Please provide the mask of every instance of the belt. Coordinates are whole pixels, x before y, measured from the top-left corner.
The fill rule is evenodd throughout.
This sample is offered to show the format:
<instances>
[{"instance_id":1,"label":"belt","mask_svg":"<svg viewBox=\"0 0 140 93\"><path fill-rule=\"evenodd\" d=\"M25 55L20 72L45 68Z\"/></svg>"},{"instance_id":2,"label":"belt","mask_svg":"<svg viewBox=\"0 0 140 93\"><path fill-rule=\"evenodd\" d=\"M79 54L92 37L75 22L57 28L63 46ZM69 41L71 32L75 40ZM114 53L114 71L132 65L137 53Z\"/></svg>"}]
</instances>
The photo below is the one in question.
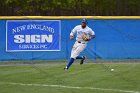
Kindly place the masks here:
<instances>
[{"instance_id":1,"label":"belt","mask_svg":"<svg viewBox=\"0 0 140 93\"><path fill-rule=\"evenodd\" d=\"M78 41L78 43L85 44L87 44L80 41Z\"/></svg>"}]
</instances>

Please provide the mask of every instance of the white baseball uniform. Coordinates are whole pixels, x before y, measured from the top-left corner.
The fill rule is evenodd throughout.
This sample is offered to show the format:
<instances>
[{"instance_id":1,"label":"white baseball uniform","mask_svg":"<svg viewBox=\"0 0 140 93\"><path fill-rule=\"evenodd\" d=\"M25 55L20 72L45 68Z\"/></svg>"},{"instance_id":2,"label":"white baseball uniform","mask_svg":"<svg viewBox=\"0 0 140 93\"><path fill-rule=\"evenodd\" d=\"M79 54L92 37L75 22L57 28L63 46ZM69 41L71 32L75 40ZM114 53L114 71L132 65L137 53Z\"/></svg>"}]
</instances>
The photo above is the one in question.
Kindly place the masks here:
<instances>
[{"instance_id":1,"label":"white baseball uniform","mask_svg":"<svg viewBox=\"0 0 140 93\"><path fill-rule=\"evenodd\" d=\"M77 26L71 31L70 36L74 36L76 33L76 41L72 49L71 54L71 58L75 58L74 59L86 48L87 44L88 41L84 41L82 37L82 34L85 34L90 37L90 36L95 35L95 33L92 29L87 26L84 28L83 29L81 25L79 25Z\"/></svg>"}]
</instances>

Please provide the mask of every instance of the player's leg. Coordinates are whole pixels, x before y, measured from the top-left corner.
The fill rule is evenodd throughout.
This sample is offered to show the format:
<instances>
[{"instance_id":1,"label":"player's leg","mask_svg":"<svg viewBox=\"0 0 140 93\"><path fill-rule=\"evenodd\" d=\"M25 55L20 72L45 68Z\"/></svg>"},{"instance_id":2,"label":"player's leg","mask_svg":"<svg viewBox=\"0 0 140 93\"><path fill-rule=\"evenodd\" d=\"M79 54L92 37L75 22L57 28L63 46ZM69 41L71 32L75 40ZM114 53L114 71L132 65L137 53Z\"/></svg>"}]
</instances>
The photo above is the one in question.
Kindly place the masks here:
<instances>
[{"instance_id":1,"label":"player's leg","mask_svg":"<svg viewBox=\"0 0 140 93\"><path fill-rule=\"evenodd\" d=\"M73 63L75 59L74 58L70 58L70 59L67 65L64 69L69 69L69 68Z\"/></svg>"},{"instance_id":2,"label":"player's leg","mask_svg":"<svg viewBox=\"0 0 140 93\"><path fill-rule=\"evenodd\" d=\"M77 48L78 50L78 46L76 42L73 47L71 52L71 56L69 61L65 68L63 69L67 69L71 66L75 59L74 57L74 53L76 50Z\"/></svg>"},{"instance_id":3,"label":"player's leg","mask_svg":"<svg viewBox=\"0 0 140 93\"><path fill-rule=\"evenodd\" d=\"M79 44L78 49L77 47L76 51L73 52L75 58L78 59L83 59L83 56L79 56L80 53L86 48L86 44Z\"/></svg>"},{"instance_id":4,"label":"player's leg","mask_svg":"<svg viewBox=\"0 0 140 93\"><path fill-rule=\"evenodd\" d=\"M80 64L82 65L83 64L85 59L86 59L86 56L82 56L82 58Z\"/></svg>"},{"instance_id":5,"label":"player's leg","mask_svg":"<svg viewBox=\"0 0 140 93\"><path fill-rule=\"evenodd\" d=\"M76 59L83 59L83 56L77 56Z\"/></svg>"},{"instance_id":6,"label":"player's leg","mask_svg":"<svg viewBox=\"0 0 140 93\"><path fill-rule=\"evenodd\" d=\"M86 59L86 56L77 56L76 59L81 59L80 65L81 64L83 64L85 59Z\"/></svg>"},{"instance_id":7,"label":"player's leg","mask_svg":"<svg viewBox=\"0 0 140 93\"><path fill-rule=\"evenodd\" d=\"M80 58L81 60L80 64L83 64L84 59L85 61L85 57L86 56L82 57L78 55L86 48L86 45L75 43L71 53L71 57L67 65L64 69L68 69L72 64L76 58Z\"/></svg>"},{"instance_id":8,"label":"player's leg","mask_svg":"<svg viewBox=\"0 0 140 93\"><path fill-rule=\"evenodd\" d=\"M81 60L80 64L84 64L83 63L86 58L85 56L77 56L76 59L81 59ZM79 48L79 53L80 51L79 55L86 47L86 45L81 45Z\"/></svg>"},{"instance_id":9,"label":"player's leg","mask_svg":"<svg viewBox=\"0 0 140 93\"><path fill-rule=\"evenodd\" d=\"M74 47L71 53L71 58L67 66L68 69L70 66L71 66L75 59L79 58L84 61L85 59L85 57L81 56L78 55L86 48L86 45L78 44L77 43L77 47Z\"/></svg>"},{"instance_id":10,"label":"player's leg","mask_svg":"<svg viewBox=\"0 0 140 93\"><path fill-rule=\"evenodd\" d=\"M85 59L86 59L86 56L77 56L76 59L81 59L80 65L81 64L83 64Z\"/></svg>"}]
</instances>

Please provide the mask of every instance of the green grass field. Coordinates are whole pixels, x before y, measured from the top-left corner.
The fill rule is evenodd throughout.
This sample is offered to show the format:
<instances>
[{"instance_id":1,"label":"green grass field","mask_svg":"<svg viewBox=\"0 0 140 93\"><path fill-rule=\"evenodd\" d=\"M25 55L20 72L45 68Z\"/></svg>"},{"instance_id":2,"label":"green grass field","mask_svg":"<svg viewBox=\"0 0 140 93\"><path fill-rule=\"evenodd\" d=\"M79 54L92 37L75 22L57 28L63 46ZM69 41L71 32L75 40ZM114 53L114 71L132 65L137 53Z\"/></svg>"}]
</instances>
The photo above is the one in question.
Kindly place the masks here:
<instances>
[{"instance_id":1,"label":"green grass field","mask_svg":"<svg viewBox=\"0 0 140 93\"><path fill-rule=\"evenodd\" d=\"M72 66L68 71L64 71L63 69L65 65L64 63L58 64L60 63L55 63L53 64L38 64L18 65L0 65L0 93L140 93L140 64L90 64L83 64L85 65L73 64ZM110 71L113 67L114 71Z\"/></svg>"}]
</instances>

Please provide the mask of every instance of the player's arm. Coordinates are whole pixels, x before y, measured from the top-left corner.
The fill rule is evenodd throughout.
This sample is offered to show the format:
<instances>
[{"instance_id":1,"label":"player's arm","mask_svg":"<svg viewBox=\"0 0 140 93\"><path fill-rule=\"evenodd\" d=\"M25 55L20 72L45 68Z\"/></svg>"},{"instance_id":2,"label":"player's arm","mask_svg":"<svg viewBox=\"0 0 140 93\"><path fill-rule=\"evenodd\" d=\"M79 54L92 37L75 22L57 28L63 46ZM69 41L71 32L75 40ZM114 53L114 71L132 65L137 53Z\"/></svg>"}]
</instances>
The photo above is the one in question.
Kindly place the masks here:
<instances>
[{"instance_id":1,"label":"player's arm","mask_svg":"<svg viewBox=\"0 0 140 93\"><path fill-rule=\"evenodd\" d=\"M95 38L95 35L91 35L88 39L87 37L87 41L89 41L94 38Z\"/></svg>"},{"instance_id":2,"label":"player's arm","mask_svg":"<svg viewBox=\"0 0 140 93\"><path fill-rule=\"evenodd\" d=\"M91 28L90 33L90 38L89 36L88 41L90 41L90 40L95 38L95 33Z\"/></svg>"},{"instance_id":3,"label":"player's arm","mask_svg":"<svg viewBox=\"0 0 140 93\"><path fill-rule=\"evenodd\" d=\"M74 36L72 35L70 35L70 40L73 40L74 38Z\"/></svg>"},{"instance_id":4,"label":"player's arm","mask_svg":"<svg viewBox=\"0 0 140 93\"><path fill-rule=\"evenodd\" d=\"M76 27L71 31L70 36L70 40L73 40L74 38L74 34L76 33L77 29L77 27Z\"/></svg>"},{"instance_id":5,"label":"player's arm","mask_svg":"<svg viewBox=\"0 0 140 93\"><path fill-rule=\"evenodd\" d=\"M95 37L95 35L92 35L91 34L90 39L94 39Z\"/></svg>"}]
</instances>

